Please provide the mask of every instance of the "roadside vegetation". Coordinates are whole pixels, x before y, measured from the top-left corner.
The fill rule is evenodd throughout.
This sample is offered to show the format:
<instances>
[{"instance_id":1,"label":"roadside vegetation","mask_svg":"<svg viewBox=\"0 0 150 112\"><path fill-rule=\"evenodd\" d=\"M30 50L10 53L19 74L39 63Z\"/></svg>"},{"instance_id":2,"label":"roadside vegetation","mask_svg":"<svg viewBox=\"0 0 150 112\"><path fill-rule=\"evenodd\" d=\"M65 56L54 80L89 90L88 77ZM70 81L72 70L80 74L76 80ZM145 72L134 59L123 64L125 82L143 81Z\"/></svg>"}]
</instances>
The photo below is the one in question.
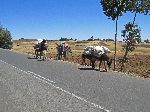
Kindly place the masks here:
<instances>
[{"instance_id":1,"label":"roadside vegetation","mask_svg":"<svg viewBox=\"0 0 150 112\"><path fill-rule=\"evenodd\" d=\"M12 43L13 45L12 41L12 37L10 31L9 32L7 28L2 28L4 27L0 26L0 48L7 49L11 49L12 47Z\"/></svg>"}]
</instances>

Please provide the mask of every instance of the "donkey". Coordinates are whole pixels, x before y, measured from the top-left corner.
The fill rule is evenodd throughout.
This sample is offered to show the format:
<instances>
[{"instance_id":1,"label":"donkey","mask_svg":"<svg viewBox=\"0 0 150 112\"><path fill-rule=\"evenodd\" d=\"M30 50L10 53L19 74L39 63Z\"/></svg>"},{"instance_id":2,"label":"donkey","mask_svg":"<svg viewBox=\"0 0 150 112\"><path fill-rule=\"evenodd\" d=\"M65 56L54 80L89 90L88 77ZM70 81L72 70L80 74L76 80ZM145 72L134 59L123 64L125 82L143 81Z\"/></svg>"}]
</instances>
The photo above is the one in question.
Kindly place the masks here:
<instances>
[{"instance_id":1,"label":"donkey","mask_svg":"<svg viewBox=\"0 0 150 112\"><path fill-rule=\"evenodd\" d=\"M110 53L110 50L107 48L103 46L86 46L88 47L84 48L84 50L82 54L82 61L83 59L82 65L83 63L86 64L85 61L85 59L89 59L90 60L90 64L94 70L95 66L95 63L96 61L100 61L99 66L99 71L101 66L102 61L104 61L105 69L107 71L105 63L106 60L109 70L112 62L112 59L111 59L105 54Z\"/></svg>"},{"instance_id":2,"label":"donkey","mask_svg":"<svg viewBox=\"0 0 150 112\"><path fill-rule=\"evenodd\" d=\"M35 56L37 59L39 55L40 56L40 60L43 55L43 62L46 58L46 54L48 46L47 46L45 41L41 42L41 43L34 46L35 52Z\"/></svg>"},{"instance_id":3,"label":"donkey","mask_svg":"<svg viewBox=\"0 0 150 112\"><path fill-rule=\"evenodd\" d=\"M95 63L96 61L100 61L99 66L99 72L101 67L101 65L103 60L105 69L106 72L107 70L105 62L107 62L107 65L110 70L113 59L110 59L106 54L102 54L98 56L99 55L89 54L82 54L82 60L83 62L81 63L86 65L85 60L85 59L89 59L90 61L90 67L91 65L94 70L95 68Z\"/></svg>"}]
</instances>

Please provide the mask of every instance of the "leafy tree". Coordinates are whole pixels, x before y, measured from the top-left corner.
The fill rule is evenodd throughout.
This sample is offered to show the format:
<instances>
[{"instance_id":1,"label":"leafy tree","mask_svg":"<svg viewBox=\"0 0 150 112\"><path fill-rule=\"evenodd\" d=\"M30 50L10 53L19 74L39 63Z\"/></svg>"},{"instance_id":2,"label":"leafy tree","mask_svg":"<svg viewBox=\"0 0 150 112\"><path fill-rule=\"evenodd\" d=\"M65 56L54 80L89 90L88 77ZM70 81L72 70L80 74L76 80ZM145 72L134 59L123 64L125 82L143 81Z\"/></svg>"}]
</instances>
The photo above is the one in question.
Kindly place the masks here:
<instances>
[{"instance_id":1,"label":"leafy tree","mask_svg":"<svg viewBox=\"0 0 150 112\"><path fill-rule=\"evenodd\" d=\"M93 41L94 39L93 35L92 37L91 37L86 41Z\"/></svg>"},{"instance_id":2,"label":"leafy tree","mask_svg":"<svg viewBox=\"0 0 150 112\"><path fill-rule=\"evenodd\" d=\"M125 39L123 39L125 43L124 49L125 51L125 53L121 62L122 63L121 68L121 72L123 69L124 65L127 61L127 57L128 53L134 51L136 47L135 47L137 43L140 43L141 41L141 34L140 36L141 32L140 34L141 31L139 27L137 27L139 26L134 24L130 22L125 25L125 29L123 30L122 31L122 37Z\"/></svg>"},{"instance_id":3,"label":"leafy tree","mask_svg":"<svg viewBox=\"0 0 150 112\"><path fill-rule=\"evenodd\" d=\"M137 14L141 14L148 15L149 14L150 16L150 0L130 0L129 4L128 4L126 9L129 11L136 14L134 16L133 25L135 22L135 21Z\"/></svg>"},{"instance_id":4,"label":"leafy tree","mask_svg":"<svg viewBox=\"0 0 150 112\"><path fill-rule=\"evenodd\" d=\"M150 0L100 0L101 6L102 4L104 14L110 19L114 20L112 21L116 20L116 26L115 41L115 49L114 60L115 60L116 60L116 46L117 36L117 32L118 26L117 28L118 23L117 20L118 22L118 17L123 15L123 13L127 13L125 12L129 11L134 13L135 11L134 21L133 19L133 24L134 24L137 12L138 13L143 13L147 15L150 11ZM115 69L115 61L114 61L114 71Z\"/></svg>"},{"instance_id":5,"label":"leafy tree","mask_svg":"<svg viewBox=\"0 0 150 112\"><path fill-rule=\"evenodd\" d=\"M115 47L114 62L114 69L115 71L116 61L116 45L117 37L118 23L118 17L123 15L123 13L127 11L126 7L127 3L128 5L127 0L101 0L100 2L103 8L104 13L107 17L108 15L108 18L114 20L112 21L116 20L116 26L115 41Z\"/></svg>"},{"instance_id":6,"label":"leafy tree","mask_svg":"<svg viewBox=\"0 0 150 112\"><path fill-rule=\"evenodd\" d=\"M125 5L126 7L126 0L101 0L100 2L103 8L104 14L110 18L108 19L112 19L113 21L117 19L118 17L123 15L123 14L126 10Z\"/></svg>"},{"instance_id":7,"label":"leafy tree","mask_svg":"<svg viewBox=\"0 0 150 112\"><path fill-rule=\"evenodd\" d=\"M127 10L131 12L142 13L146 15L149 14L150 10L150 0L125 0L129 2L128 3L126 7Z\"/></svg>"},{"instance_id":8,"label":"leafy tree","mask_svg":"<svg viewBox=\"0 0 150 112\"><path fill-rule=\"evenodd\" d=\"M67 38L62 38L62 37L58 40L61 41L69 41L69 39Z\"/></svg>"},{"instance_id":9,"label":"leafy tree","mask_svg":"<svg viewBox=\"0 0 150 112\"><path fill-rule=\"evenodd\" d=\"M9 49L13 48L12 47L12 39L10 31L7 30L7 27L6 29L1 26L0 27L0 48Z\"/></svg>"}]
</instances>

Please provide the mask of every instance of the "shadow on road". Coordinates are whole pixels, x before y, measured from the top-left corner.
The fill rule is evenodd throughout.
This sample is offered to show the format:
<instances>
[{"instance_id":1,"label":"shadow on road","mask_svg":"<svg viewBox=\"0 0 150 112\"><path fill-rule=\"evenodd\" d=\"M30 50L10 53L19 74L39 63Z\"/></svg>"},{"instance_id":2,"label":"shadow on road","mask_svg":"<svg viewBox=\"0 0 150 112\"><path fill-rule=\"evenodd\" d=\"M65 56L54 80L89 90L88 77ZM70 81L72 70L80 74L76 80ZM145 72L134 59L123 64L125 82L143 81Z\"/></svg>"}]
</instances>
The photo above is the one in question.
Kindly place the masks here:
<instances>
[{"instance_id":1,"label":"shadow on road","mask_svg":"<svg viewBox=\"0 0 150 112\"><path fill-rule=\"evenodd\" d=\"M36 61L45 61L47 60L39 59Z\"/></svg>"},{"instance_id":2,"label":"shadow on road","mask_svg":"<svg viewBox=\"0 0 150 112\"><path fill-rule=\"evenodd\" d=\"M101 72L108 72L104 70L99 71L101 70L98 69L88 68L77 68L80 70L93 70Z\"/></svg>"},{"instance_id":3,"label":"shadow on road","mask_svg":"<svg viewBox=\"0 0 150 112\"><path fill-rule=\"evenodd\" d=\"M77 69L84 70L94 70L96 69L90 68L79 68Z\"/></svg>"},{"instance_id":4,"label":"shadow on road","mask_svg":"<svg viewBox=\"0 0 150 112\"><path fill-rule=\"evenodd\" d=\"M35 57L26 57L29 59L38 59Z\"/></svg>"}]
</instances>

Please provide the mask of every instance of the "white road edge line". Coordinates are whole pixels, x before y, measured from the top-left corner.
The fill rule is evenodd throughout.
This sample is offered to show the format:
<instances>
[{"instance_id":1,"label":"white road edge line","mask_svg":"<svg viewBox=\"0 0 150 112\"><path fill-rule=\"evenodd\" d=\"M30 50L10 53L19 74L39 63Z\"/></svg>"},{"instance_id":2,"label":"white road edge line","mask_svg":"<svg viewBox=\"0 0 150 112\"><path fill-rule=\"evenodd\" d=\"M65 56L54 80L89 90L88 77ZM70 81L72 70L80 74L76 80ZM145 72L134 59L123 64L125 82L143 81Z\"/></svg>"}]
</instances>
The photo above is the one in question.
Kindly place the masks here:
<instances>
[{"instance_id":1,"label":"white road edge line","mask_svg":"<svg viewBox=\"0 0 150 112\"><path fill-rule=\"evenodd\" d=\"M35 77L45 80L46 82L53 83L57 83L53 81L45 78L46 77L43 77L33 72L29 71L27 71L27 73L33 75Z\"/></svg>"},{"instance_id":2,"label":"white road edge line","mask_svg":"<svg viewBox=\"0 0 150 112\"><path fill-rule=\"evenodd\" d=\"M52 83L56 83L55 82L45 78L33 72L29 71L27 72L21 69L16 67L16 66L10 64L2 60L0 60L2 62L10 66L11 66L16 69L27 74L31 75L40 80L48 84L49 84L55 88L70 95L76 98L89 104L90 104L95 107L103 110L107 112L111 112L112 111L108 110L101 106L86 100L87 99L82 98L78 96L73 93L70 93L70 92L63 89L59 87L52 84Z\"/></svg>"}]
</instances>

